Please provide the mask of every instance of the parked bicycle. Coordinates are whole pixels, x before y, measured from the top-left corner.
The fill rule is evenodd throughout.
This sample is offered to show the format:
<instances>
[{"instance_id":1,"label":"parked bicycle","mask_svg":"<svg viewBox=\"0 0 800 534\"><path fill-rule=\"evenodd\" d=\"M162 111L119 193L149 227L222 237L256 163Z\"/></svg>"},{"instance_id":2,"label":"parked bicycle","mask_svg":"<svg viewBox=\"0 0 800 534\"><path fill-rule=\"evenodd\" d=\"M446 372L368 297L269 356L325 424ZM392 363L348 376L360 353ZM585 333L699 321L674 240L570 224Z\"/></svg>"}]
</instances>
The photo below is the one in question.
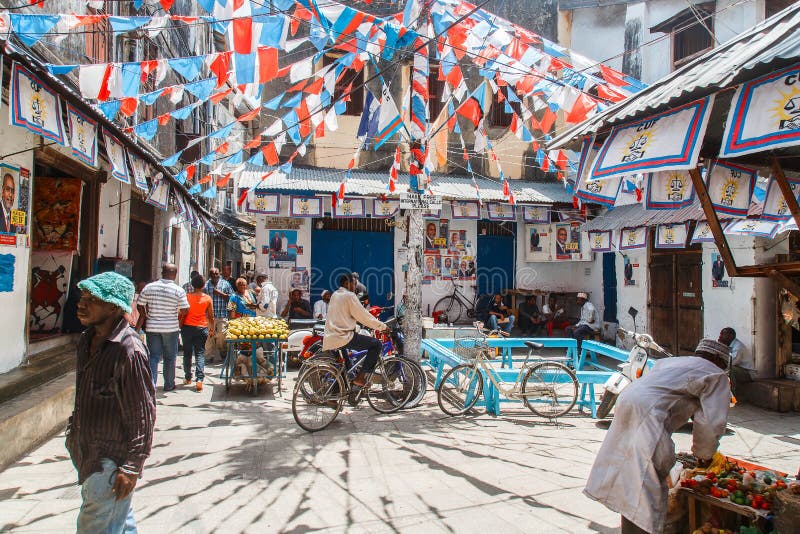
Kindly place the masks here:
<instances>
[{"instance_id":1,"label":"parked bicycle","mask_svg":"<svg viewBox=\"0 0 800 534\"><path fill-rule=\"evenodd\" d=\"M365 396L370 406L379 413L393 413L404 407L415 393L416 373L409 361L398 357L379 358L374 370L367 374L365 387L361 388L352 383L366 358L366 351L352 352L340 348L328 357L318 355L314 360L306 362L306 367L300 375L295 386L292 402L292 413L297 424L306 431L312 432L324 429L334 421L340 412L345 401L349 402L352 406L357 406Z\"/></svg>"},{"instance_id":2,"label":"parked bicycle","mask_svg":"<svg viewBox=\"0 0 800 534\"><path fill-rule=\"evenodd\" d=\"M533 353L543 348L542 344L530 341L525 342L529 350L512 387L505 386L498 378L490 363L492 351L486 340L488 336L507 335L500 330L484 331L482 323L475 323L482 336L477 338L462 338L455 341L454 352L469 362L455 366L447 372L442 379L437 392L438 403L443 412L452 416L465 414L473 408L483 391L484 376L488 378L500 394L510 399L521 399L532 412L542 417L553 419L561 416L570 411L577 401L578 391L578 381L573 371L562 362L568 361L568 357L543 357Z\"/></svg>"},{"instance_id":3,"label":"parked bicycle","mask_svg":"<svg viewBox=\"0 0 800 534\"><path fill-rule=\"evenodd\" d=\"M434 306L433 311L434 317L443 315L447 318L446 322L453 324L457 324L463 319L474 319L476 316L476 309L478 301L477 285L472 285L474 292L472 299L468 298L465 291L458 285L453 282L453 293L438 300Z\"/></svg>"}]
</instances>

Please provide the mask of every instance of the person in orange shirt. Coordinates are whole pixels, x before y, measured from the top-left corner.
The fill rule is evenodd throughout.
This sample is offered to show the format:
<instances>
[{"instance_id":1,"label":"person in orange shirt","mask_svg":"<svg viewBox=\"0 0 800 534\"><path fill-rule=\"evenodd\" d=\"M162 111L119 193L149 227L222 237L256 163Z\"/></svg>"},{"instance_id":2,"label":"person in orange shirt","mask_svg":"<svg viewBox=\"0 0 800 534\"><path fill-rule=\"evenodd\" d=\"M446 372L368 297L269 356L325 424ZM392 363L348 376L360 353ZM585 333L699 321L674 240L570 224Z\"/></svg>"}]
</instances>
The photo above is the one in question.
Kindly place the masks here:
<instances>
[{"instance_id":1,"label":"person in orange shirt","mask_svg":"<svg viewBox=\"0 0 800 534\"><path fill-rule=\"evenodd\" d=\"M202 391L203 387L205 359L205 345L210 328L213 332L214 324L214 317L211 297L204 292L205 278L198 274L191 279L192 292L187 294L189 309L181 324L181 332L184 353L183 366L185 376L184 385L192 385L192 356L194 353L195 363L196 391Z\"/></svg>"}]
</instances>

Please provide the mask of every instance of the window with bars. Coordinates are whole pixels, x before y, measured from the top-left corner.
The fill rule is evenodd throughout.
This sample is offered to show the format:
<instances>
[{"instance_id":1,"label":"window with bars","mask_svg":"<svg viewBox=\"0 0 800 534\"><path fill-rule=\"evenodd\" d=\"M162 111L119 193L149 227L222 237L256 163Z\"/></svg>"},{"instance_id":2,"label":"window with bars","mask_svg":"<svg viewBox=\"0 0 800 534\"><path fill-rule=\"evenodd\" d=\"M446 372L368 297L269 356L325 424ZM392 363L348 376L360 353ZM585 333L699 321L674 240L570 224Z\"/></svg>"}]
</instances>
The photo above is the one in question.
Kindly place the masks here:
<instances>
[{"instance_id":1,"label":"window with bars","mask_svg":"<svg viewBox=\"0 0 800 534\"><path fill-rule=\"evenodd\" d=\"M365 94L363 85L364 79L363 68L360 72L355 73L350 69L344 69L340 75L336 82L333 98L333 102L338 101L349 89L349 99L346 103L346 107L344 115L349 115L360 116L363 111ZM340 56L326 54L323 58L323 66L333 65Z\"/></svg>"},{"instance_id":2,"label":"window with bars","mask_svg":"<svg viewBox=\"0 0 800 534\"><path fill-rule=\"evenodd\" d=\"M507 86L498 87L498 92L493 94L492 106L489 115L489 125L495 127L507 127L511 125L514 113L521 115L521 106L520 102L509 101L507 96L509 90ZM506 112L506 103L513 109L513 113ZM502 101L500 95L502 95Z\"/></svg>"}]
</instances>

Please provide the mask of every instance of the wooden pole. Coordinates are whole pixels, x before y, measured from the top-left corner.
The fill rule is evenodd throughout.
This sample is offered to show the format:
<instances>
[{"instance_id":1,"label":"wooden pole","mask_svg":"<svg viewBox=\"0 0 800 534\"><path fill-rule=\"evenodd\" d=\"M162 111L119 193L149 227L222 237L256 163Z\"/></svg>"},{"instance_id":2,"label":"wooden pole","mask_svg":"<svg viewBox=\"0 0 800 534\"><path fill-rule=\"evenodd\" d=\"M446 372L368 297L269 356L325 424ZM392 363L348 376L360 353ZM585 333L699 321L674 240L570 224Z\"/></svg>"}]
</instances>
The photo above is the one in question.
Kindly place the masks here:
<instances>
[{"instance_id":1,"label":"wooden pole","mask_svg":"<svg viewBox=\"0 0 800 534\"><path fill-rule=\"evenodd\" d=\"M796 224L800 227L800 208L797 201L796 194L789 183L777 158L773 158L772 167L772 171L773 177L776 181L780 189L788 208L794 219Z\"/></svg>"},{"instance_id":2,"label":"wooden pole","mask_svg":"<svg viewBox=\"0 0 800 534\"><path fill-rule=\"evenodd\" d=\"M736 264L716 213L713 208L707 189L698 168L689 171L696 192L704 212L705 216L715 240L719 253L723 260L728 275L732 277L738 276L738 270Z\"/></svg>"}]
</instances>

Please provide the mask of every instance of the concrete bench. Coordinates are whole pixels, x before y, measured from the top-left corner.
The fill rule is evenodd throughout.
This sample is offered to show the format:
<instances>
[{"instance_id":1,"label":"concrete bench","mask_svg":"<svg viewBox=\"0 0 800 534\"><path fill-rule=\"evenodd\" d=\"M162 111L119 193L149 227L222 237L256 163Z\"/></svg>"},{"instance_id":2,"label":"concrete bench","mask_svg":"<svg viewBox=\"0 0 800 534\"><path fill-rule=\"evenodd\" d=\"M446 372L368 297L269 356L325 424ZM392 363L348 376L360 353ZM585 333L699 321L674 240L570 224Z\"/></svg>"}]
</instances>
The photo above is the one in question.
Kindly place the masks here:
<instances>
[{"instance_id":1,"label":"concrete bench","mask_svg":"<svg viewBox=\"0 0 800 534\"><path fill-rule=\"evenodd\" d=\"M629 355L629 351L610 345L596 341L590 340L584 340L581 345L581 349L577 364L575 369L583 370L588 356L592 366L598 369L606 371L615 371L617 370L601 365L598 361L597 356L602 355L621 362L627 361Z\"/></svg>"}]
</instances>

